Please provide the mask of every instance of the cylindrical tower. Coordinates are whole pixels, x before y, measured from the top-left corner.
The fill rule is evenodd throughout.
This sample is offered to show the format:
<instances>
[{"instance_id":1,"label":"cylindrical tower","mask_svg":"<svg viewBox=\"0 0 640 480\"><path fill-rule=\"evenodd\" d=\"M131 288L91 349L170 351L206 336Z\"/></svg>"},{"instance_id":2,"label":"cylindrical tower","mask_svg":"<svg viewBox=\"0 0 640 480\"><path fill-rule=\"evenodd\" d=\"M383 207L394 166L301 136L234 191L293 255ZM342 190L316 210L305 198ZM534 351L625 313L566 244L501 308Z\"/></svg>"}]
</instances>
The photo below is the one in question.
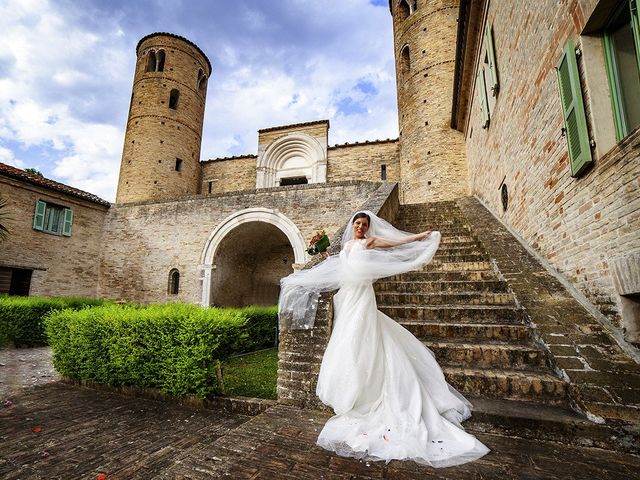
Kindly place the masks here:
<instances>
[{"instance_id":1,"label":"cylindrical tower","mask_svg":"<svg viewBox=\"0 0 640 480\"><path fill-rule=\"evenodd\" d=\"M116 203L126 203L139 201L168 199L198 193L201 183L200 151L204 115L207 81L211 73L211 64L199 47L185 38L169 33L153 33L142 38L136 47L137 59L120 171Z\"/></svg>"},{"instance_id":2,"label":"cylindrical tower","mask_svg":"<svg viewBox=\"0 0 640 480\"><path fill-rule=\"evenodd\" d=\"M400 140L400 197L402 203L418 203L458 198L468 194L468 174L463 134L450 127L459 0L389 0L393 20Z\"/></svg>"}]
</instances>

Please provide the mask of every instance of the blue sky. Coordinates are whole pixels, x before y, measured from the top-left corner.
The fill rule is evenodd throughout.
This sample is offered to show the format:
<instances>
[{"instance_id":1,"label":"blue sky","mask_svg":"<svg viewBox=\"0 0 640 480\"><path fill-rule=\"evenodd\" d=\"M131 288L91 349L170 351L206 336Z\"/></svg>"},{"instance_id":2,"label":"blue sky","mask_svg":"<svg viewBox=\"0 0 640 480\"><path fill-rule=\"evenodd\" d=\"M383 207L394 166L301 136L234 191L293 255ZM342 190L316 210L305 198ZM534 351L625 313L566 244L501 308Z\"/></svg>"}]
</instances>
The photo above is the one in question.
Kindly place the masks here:
<instances>
[{"instance_id":1,"label":"blue sky","mask_svg":"<svg viewBox=\"0 0 640 480\"><path fill-rule=\"evenodd\" d=\"M110 201L114 200L135 61L135 46L140 38L155 31L166 31L190 38L207 54L214 68L208 87L202 150L203 159L257 152L257 130L283 124L330 119L329 144L397 137L398 133L391 19L387 0L224 0L0 0L0 29L3 41L0 50L0 161L22 168L35 167L48 177L91 192Z\"/></svg>"}]
</instances>

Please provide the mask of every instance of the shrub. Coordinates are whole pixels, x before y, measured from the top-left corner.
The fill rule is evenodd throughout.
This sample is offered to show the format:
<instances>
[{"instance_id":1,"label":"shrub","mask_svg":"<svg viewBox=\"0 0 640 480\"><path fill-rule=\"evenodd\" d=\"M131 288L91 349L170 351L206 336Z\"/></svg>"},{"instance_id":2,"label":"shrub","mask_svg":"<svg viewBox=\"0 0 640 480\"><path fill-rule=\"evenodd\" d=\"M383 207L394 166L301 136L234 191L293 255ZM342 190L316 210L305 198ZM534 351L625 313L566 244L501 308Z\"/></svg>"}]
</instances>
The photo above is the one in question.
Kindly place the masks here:
<instances>
[{"instance_id":1,"label":"shrub","mask_svg":"<svg viewBox=\"0 0 640 480\"><path fill-rule=\"evenodd\" d=\"M56 370L64 376L112 385L133 385L145 388L156 388L164 393L176 396L195 394L203 398L219 391L216 378L216 369L220 361L232 354L252 351L274 344L278 309L256 307L240 309L202 308L196 305L176 304L141 306L131 305L108 305L78 311L64 310L53 313L46 320L46 328L53 351L53 360Z\"/></svg>"},{"instance_id":2,"label":"shrub","mask_svg":"<svg viewBox=\"0 0 640 480\"><path fill-rule=\"evenodd\" d=\"M78 298L55 298L8 296L0 296L0 347L12 343L18 347L32 347L48 345L43 321L46 315L55 310L70 309L81 309L89 306L102 305L105 301L96 299Z\"/></svg>"}]
</instances>

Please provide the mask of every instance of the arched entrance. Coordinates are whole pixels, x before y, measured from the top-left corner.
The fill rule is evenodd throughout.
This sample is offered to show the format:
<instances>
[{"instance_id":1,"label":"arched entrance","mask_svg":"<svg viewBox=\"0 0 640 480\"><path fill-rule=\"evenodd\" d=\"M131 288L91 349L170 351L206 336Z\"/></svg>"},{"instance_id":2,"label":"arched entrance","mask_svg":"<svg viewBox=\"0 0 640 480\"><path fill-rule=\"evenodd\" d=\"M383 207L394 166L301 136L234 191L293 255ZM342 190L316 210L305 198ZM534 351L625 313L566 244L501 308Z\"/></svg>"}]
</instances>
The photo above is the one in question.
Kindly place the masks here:
<instances>
[{"instance_id":1,"label":"arched entrance","mask_svg":"<svg viewBox=\"0 0 640 480\"><path fill-rule=\"evenodd\" d=\"M212 305L237 307L248 305L272 305L277 303L279 292L279 280L293 271L292 264L306 262L306 256L304 239L295 225L285 216L276 210L260 208L254 208L237 212L226 219L212 232L203 251L201 267L203 272L202 285L202 306Z\"/></svg>"}]
</instances>

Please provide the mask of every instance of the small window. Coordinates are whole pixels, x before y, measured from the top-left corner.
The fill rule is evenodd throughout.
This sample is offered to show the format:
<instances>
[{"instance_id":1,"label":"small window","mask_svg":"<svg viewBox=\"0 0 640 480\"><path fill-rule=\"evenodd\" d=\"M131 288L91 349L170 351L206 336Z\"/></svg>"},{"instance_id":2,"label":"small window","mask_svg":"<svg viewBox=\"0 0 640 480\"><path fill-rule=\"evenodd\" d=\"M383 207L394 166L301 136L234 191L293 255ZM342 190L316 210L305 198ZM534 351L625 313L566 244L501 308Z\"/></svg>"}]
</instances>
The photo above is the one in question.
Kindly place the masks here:
<instances>
[{"instance_id":1,"label":"small window","mask_svg":"<svg viewBox=\"0 0 640 480\"><path fill-rule=\"evenodd\" d=\"M207 81L207 79L202 70L200 69L198 73L197 87L200 92L203 93L206 87Z\"/></svg>"},{"instance_id":2,"label":"small window","mask_svg":"<svg viewBox=\"0 0 640 480\"><path fill-rule=\"evenodd\" d=\"M183 165L183 160L179 158L176 158L175 165L175 171L179 171L178 172L182 171Z\"/></svg>"},{"instance_id":3,"label":"small window","mask_svg":"<svg viewBox=\"0 0 640 480\"><path fill-rule=\"evenodd\" d=\"M173 109L177 109L180 92L176 89L172 89L170 93L169 106L169 108Z\"/></svg>"},{"instance_id":4,"label":"small window","mask_svg":"<svg viewBox=\"0 0 640 480\"><path fill-rule=\"evenodd\" d=\"M168 293L172 295L177 295L179 292L180 274L177 269L172 269L169 274L169 280Z\"/></svg>"},{"instance_id":5,"label":"small window","mask_svg":"<svg viewBox=\"0 0 640 480\"><path fill-rule=\"evenodd\" d=\"M156 71L161 72L164 70L165 60L165 51L163 50L159 50L157 54L157 56Z\"/></svg>"},{"instance_id":6,"label":"small window","mask_svg":"<svg viewBox=\"0 0 640 480\"><path fill-rule=\"evenodd\" d=\"M213 181L209 181L208 184L208 193L210 194L212 193Z\"/></svg>"},{"instance_id":7,"label":"small window","mask_svg":"<svg viewBox=\"0 0 640 480\"><path fill-rule=\"evenodd\" d=\"M637 127L640 123L640 79L640 51L640 24L635 0L624 2L614 15L613 19L606 28L603 35L606 67L611 95L617 141L621 140ZM639 26L634 29L634 23Z\"/></svg>"},{"instance_id":8,"label":"small window","mask_svg":"<svg viewBox=\"0 0 640 480\"><path fill-rule=\"evenodd\" d=\"M405 0L401 0L398 4L397 12L398 20L401 21L405 20L407 18L411 15L411 9L409 3Z\"/></svg>"},{"instance_id":9,"label":"small window","mask_svg":"<svg viewBox=\"0 0 640 480\"><path fill-rule=\"evenodd\" d=\"M70 236L71 232L73 217L73 213L71 209L39 200L37 202L34 216L33 229L58 235Z\"/></svg>"},{"instance_id":10,"label":"small window","mask_svg":"<svg viewBox=\"0 0 640 480\"><path fill-rule=\"evenodd\" d=\"M151 72L156 71L156 52L152 49L148 54L147 59L146 72Z\"/></svg>"},{"instance_id":11,"label":"small window","mask_svg":"<svg viewBox=\"0 0 640 480\"><path fill-rule=\"evenodd\" d=\"M400 69L402 75L406 75L410 72L411 68L410 61L410 55L409 46L405 45L401 50L400 61Z\"/></svg>"},{"instance_id":12,"label":"small window","mask_svg":"<svg viewBox=\"0 0 640 480\"><path fill-rule=\"evenodd\" d=\"M386 179L387 181L387 166L388 165L385 164L381 165L381 180L385 181Z\"/></svg>"},{"instance_id":13,"label":"small window","mask_svg":"<svg viewBox=\"0 0 640 480\"><path fill-rule=\"evenodd\" d=\"M306 176L300 176L298 177L289 177L280 179L280 186L286 186L297 185L308 184L308 180Z\"/></svg>"}]
</instances>

